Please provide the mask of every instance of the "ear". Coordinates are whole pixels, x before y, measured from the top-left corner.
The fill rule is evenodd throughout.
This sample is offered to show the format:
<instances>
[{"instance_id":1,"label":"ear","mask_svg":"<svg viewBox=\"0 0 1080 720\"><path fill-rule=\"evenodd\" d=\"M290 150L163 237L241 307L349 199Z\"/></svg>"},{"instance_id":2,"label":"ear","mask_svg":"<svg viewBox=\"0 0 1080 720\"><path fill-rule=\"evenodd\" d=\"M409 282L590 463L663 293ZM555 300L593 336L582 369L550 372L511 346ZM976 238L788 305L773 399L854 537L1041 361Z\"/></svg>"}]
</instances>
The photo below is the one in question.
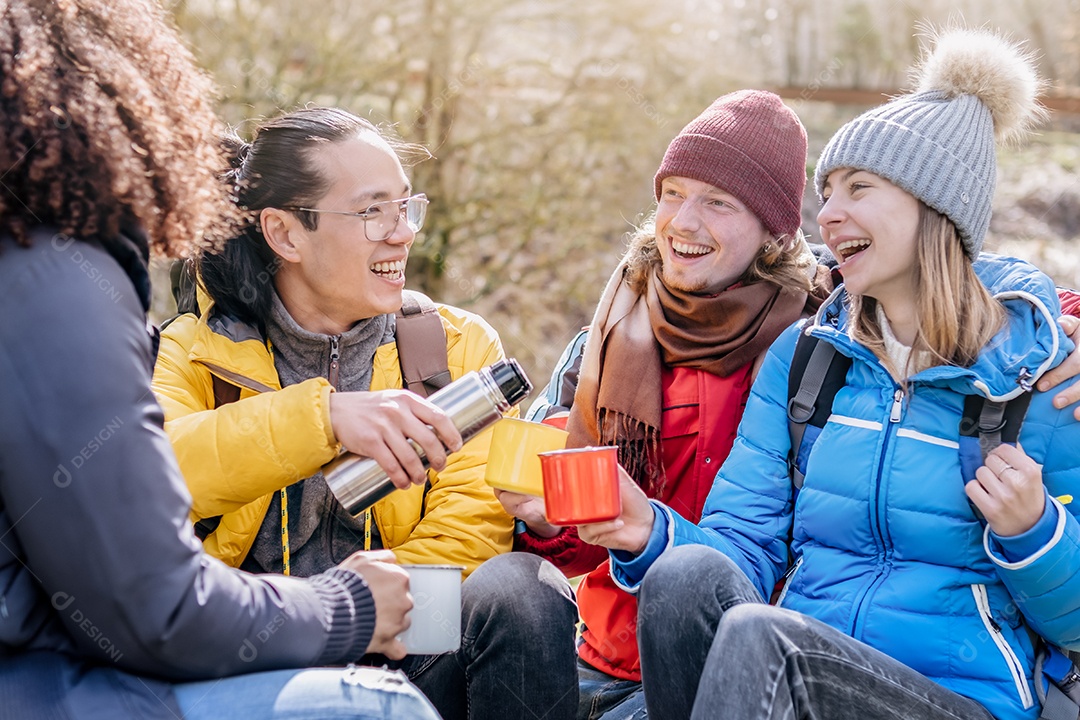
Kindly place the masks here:
<instances>
[{"instance_id":1,"label":"ear","mask_svg":"<svg viewBox=\"0 0 1080 720\"><path fill-rule=\"evenodd\" d=\"M260 213L259 219L263 235L270 249L284 261L295 263L300 262L302 245L306 235L302 226L293 214L277 208L265 208Z\"/></svg>"}]
</instances>

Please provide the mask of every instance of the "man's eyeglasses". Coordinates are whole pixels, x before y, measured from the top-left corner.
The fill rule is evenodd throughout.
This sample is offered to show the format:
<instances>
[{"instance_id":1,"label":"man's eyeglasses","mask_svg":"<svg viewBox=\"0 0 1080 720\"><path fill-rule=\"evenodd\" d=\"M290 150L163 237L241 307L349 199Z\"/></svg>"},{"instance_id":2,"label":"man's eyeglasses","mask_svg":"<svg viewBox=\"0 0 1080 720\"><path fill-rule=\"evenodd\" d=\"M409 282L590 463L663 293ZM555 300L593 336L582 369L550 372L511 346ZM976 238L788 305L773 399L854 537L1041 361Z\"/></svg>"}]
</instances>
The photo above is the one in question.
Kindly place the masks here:
<instances>
[{"instance_id":1,"label":"man's eyeglasses","mask_svg":"<svg viewBox=\"0 0 1080 720\"><path fill-rule=\"evenodd\" d=\"M302 207L283 208L292 211L335 214L358 217L364 221L365 236L368 241L379 242L389 239L394 233L401 218L405 217L407 225L415 232L419 231L423 226L429 201L423 193L404 198L375 202L360 212L330 210Z\"/></svg>"}]
</instances>

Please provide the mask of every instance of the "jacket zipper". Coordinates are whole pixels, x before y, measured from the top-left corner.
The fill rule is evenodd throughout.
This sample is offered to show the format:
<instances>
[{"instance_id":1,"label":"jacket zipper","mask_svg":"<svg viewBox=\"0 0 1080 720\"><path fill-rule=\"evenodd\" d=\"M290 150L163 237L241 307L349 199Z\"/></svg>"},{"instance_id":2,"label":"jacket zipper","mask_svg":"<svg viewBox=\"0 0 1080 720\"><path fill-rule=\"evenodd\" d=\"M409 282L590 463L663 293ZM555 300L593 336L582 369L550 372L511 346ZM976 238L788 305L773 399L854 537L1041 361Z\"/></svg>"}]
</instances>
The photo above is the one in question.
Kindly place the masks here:
<instances>
[{"instance_id":1,"label":"jacket zipper","mask_svg":"<svg viewBox=\"0 0 1080 720\"><path fill-rule=\"evenodd\" d=\"M893 424L897 423L901 420L902 404L904 394L902 388L897 388L894 392L893 403L890 414L889 422Z\"/></svg>"},{"instance_id":2,"label":"jacket zipper","mask_svg":"<svg viewBox=\"0 0 1080 720\"><path fill-rule=\"evenodd\" d=\"M971 587L980 617L987 632L996 644L1008 667L1024 709L1030 708L1034 703L1023 666L1015 652L1004 637L1001 627L992 617L985 585L974 583Z\"/></svg>"},{"instance_id":3,"label":"jacket zipper","mask_svg":"<svg viewBox=\"0 0 1080 720\"><path fill-rule=\"evenodd\" d=\"M891 558L891 549L888 545L883 530L881 491L881 485L885 467L885 459L894 428L901 420L904 391L898 387L894 391L892 404L890 408L888 420L884 427L885 436L880 453L878 470L875 480L873 498L872 530L884 551L884 562L880 571L856 602L850 634L857 639L861 639L861 625L864 618L864 610L873 591L883 582L889 571Z\"/></svg>"},{"instance_id":4,"label":"jacket zipper","mask_svg":"<svg viewBox=\"0 0 1080 720\"><path fill-rule=\"evenodd\" d=\"M330 360L328 374L328 380L335 389L338 389L339 373L339 362L340 358L339 347L340 335L335 335L330 337Z\"/></svg>"},{"instance_id":5,"label":"jacket zipper","mask_svg":"<svg viewBox=\"0 0 1080 720\"><path fill-rule=\"evenodd\" d=\"M787 577L780 593L775 603L777 607L781 607L791 585L804 560L804 556L800 556L797 561L790 570L786 573Z\"/></svg>"}]
</instances>

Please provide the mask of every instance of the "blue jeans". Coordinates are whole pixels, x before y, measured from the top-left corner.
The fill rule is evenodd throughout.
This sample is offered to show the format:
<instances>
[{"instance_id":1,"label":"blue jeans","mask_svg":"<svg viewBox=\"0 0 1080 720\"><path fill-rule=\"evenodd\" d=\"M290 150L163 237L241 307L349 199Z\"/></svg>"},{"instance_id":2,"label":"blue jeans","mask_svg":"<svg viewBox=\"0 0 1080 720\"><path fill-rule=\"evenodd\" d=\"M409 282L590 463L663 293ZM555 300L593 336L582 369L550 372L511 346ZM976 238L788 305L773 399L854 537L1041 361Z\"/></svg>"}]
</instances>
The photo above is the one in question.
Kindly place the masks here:
<instances>
[{"instance_id":1,"label":"blue jeans","mask_svg":"<svg viewBox=\"0 0 1080 720\"><path fill-rule=\"evenodd\" d=\"M577 663L579 690L578 720L643 720L647 717L644 696L641 683L630 680L625 680L609 675L587 663L579 657Z\"/></svg>"},{"instance_id":2,"label":"blue jeans","mask_svg":"<svg viewBox=\"0 0 1080 720\"><path fill-rule=\"evenodd\" d=\"M398 672L366 667L352 667L344 669L322 668L263 672L215 680L174 685L174 694L186 720L218 720L222 718L243 718L247 720L309 720L354 718L358 720L437 720L438 715L427 699Z\"/></svg>"},{"instance_id":3,"label":"blue jeans","mask_svg":"<svg viewBox=\"0 0 1080 720\"><path fill-rule=\"evenodd\" d=\"M509 553L487 560L462 585L462 642L458 652L435 656L410 656L398 665L431 701L446 720L573 720L578 706L578 686L575 665L574 627L577 619L577 605L566 577L549 562L528 553Z\"/></svg>"},{"instance_id":4,"label":"blue jeans","mask_svg":"<svg viewBox=\"0 0 1080 720\"><path fill-rule=\"evenodd\" d=\"M988 712L977 703L947 689L888 656L808 616L764 604L753 585L730 558L706 546L681 546L665 552L646 574L640 592L638 637L649 717L654 719L717 718L776 720L783 718L846 720L992 720Z\"/></svg>"}]
</instances>

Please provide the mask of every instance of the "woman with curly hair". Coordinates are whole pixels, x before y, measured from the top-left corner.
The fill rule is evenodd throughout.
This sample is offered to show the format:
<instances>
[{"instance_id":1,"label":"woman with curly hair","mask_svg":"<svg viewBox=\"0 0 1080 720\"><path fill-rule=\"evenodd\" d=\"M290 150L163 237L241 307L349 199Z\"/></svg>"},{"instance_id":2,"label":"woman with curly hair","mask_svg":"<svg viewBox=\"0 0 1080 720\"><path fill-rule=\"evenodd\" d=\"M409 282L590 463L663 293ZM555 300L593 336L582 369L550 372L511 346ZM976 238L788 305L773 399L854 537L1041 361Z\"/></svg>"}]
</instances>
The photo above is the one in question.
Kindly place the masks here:
<instances>
[{"instance_id":1,"label":"woman with curly hair","mask_svg":"<svg viewBox=\"0 0 1080 720\"><path fill-rule=\"evenodd\" d=\"M220 182L219 125L211 109L212 88L156 4L148 0L0 0L0 458L0 692L9 717L203 718L436 717L428 702L399 674L369 668L289 670L310 665L333 664L371 652L394 653L396 636L406 625L405 608L388 606L385 598L407 592L407 574L376 556L359 554L308 580L240 573L204 555L190 527L190 503L149 385L157 335L147 327L149 253L177 258L227 231L235 211Z\"/></svg>"}]
</instances>

